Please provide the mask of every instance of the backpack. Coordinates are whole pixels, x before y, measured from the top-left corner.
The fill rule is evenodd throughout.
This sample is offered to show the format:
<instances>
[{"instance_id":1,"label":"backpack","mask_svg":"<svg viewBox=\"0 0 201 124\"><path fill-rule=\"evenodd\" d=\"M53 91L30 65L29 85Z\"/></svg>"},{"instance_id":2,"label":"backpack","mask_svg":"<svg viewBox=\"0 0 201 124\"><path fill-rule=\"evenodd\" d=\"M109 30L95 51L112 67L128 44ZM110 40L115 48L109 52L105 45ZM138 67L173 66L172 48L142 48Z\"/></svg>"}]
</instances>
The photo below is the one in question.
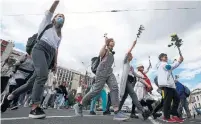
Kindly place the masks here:
<instances>
[{"instance_id":1,"label":"backpack","mask_svg":"<svg viewBox=\"0 0 201 124\"><path fill-rule=\"evenodd\" d=\"M135 85L137 81L137 78L134 76L128 75L128 76L127 80Z\"/></svg>"},{"instance_id":2,"label":"backpack","mask_svg":"<svg viewBox=\"0 0 201 124\"><path fill-rule=\"evenodd\" d=\"M158 77L157 75L154 79L154 83L158 86Z\"/></svg>"},{"instance_id":3,"label":"backpack","mask_svg":"<svg viewBox=\"0 0 201 124\"><path fill-rule=\"evenodd\" d=\"M189 97L190 95L190 91L188 87L184 86L184 90L186 97Z\"/></svg>"},{"instance_id":4,"label":"backpack","mask_svg":"<svg viewBox=\"0 0 201 124\"><path fill-rule=\"evenodd\" d=\"M91 60L91 70L95 75L96 73L96 71L98 66L100 62L100 56L96 57L93 57Z\"/></svg>"},{"instance_id":5,"label":"backpack","mask_svg":"<svg viewBox=\"0 0 201 124\"><path fill-rule=\"evenodd\" d=\"M99 55L98 57L93 57L91 60L91 70L95 75L96 73L97 68L100 63L100 62L102 59L101 60ZM107 52L105 52L105 55L101 58L104 58Z\"/></svg>"},{"instance_id":6,"label":"backpack","mask_svg":"<svg viewBox=\"0 0 201 124\"><path fill-rule=\"evenodd\" d=\"M26 45L26 51L30 56L32 49L37 42L37 40L41 40L40 39L46 30L47 30L53 27L53 24L48 24L50 25L47 25L43 31L42 30L41 35L40 33L38 37L38 33L35 34L31 37L29 37Z\"/></svg>"}]
</instances>

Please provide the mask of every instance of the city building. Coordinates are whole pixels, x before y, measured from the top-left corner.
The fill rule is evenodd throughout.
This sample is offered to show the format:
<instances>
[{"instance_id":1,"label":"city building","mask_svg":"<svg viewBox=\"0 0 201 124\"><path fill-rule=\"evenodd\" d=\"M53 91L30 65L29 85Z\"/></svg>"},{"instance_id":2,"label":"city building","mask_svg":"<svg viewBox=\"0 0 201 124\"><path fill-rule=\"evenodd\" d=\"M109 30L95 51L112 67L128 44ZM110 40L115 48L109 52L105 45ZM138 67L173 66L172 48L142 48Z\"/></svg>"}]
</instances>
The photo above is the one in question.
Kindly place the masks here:
<instances>
[{"instance_id":1,"label":"city building","mask_svg":"<svg viewBox=\"0 0 201 124\"><path fill-rule=\"evenodd\" d=\"M12 52L14 45L15 44L11 41L8 41L0 39L1 47L1 65L3 65L5 61L10 55Z\"/></svg>"},{"instance_id":2,"label":"city building","mask_svg":"<svg viewBox=\"0 0 201 124\"><path fill-rule=\"evenodd\" d=\"M19 60L22 56L26 54L27 53L20 50L14 48L11 53L11 54L9 55L17 60Z\"/></svg>"},{"instance_id":3,"label":"city building","mask_svg":"<svg viewBox=\"0 0 201 124\"><path fill-rule=\"evenodd\" d=\"M195 106L195 108L201 108L201 88L198 88L192 91L190 96L189 99L189 108L192 114L192 110Z\"/></svg>"},{"instance_id":4,"label":"city building","mask_svg":"<svg viewBox=\"0 0 201 124\"><path fill-rule=\"evenodd\" d=\"M61 83L66 82L68 85L69 89L73 89L77 90L77 88L79 85L81 81L82 80L84 79L87 85L91 85L92 83L92 78L89 76L84 75L77 71L63 67L59 66L57 68L57 73L56 71L57 77L58 85L63 84Z\"/></svg>"}]
</instances>

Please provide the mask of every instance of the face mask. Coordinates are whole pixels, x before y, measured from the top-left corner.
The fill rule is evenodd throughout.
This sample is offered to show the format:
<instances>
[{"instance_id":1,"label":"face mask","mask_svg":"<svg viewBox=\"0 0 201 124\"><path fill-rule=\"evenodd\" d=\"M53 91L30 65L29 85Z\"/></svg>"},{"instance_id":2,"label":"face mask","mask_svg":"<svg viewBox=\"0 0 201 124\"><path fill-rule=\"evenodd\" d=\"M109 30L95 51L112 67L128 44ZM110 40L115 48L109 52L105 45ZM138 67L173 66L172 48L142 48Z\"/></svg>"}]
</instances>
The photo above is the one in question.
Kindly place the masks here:
<instances>
[{"instance_id":1,"label":"face mask","mask_svg":"<svg viewBox=\"0 0 201 124\"><path fill-rule=\"evenodd\" d=\"M64 23L64 19L62 17L58 17L56 20L56 24L61 25Z\"/></svg>"}]
</instances>

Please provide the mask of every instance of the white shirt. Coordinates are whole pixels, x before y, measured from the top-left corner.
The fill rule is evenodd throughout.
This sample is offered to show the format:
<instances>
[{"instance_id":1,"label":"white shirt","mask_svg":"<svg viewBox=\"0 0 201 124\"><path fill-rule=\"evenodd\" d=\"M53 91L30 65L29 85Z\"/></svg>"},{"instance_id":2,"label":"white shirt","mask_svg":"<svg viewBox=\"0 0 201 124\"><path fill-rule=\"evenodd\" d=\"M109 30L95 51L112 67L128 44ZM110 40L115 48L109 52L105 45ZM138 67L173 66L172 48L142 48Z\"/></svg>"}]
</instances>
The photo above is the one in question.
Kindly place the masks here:
<instances>
[{"instance_id":1,"label":"white shirt","mask_svg":"<svg viewBox=\"0 0 201 124\"><path fill-rule=\"evenodd\" d=\"M166 69L166 65L168 65L167 62L160 62L157 73L158 73L158 83L159 87L165 87L174 88L174 89L176 88L175 83L173 77L172 70L173 70L179 66L181 64L178 62L176 62L172 64L168 64L171 66L170 70L168 70Z\"/></svg>"},{"instance_id":2,"label":"white shirt","mask_svg":"<svg viewBox=\"0 0 201 124\"><path fill-rule=\"evenodd\" d=\"M140 81L142 80L137 80L136 84L135 85L134 90L138 98L138 101L141 101L148 93L146 90L146 86ZM137 74L143 77L144 77L142 73L138 71L137 70Z\"/></svg>"},{"instance_id":3,"label":"white shirt","mask_svg":"<svg viewBox=\"0 0 201 124\"><path fill-rule=\"evenodd\" d=\"M60 44L61 39L62 38L58 37L55 26L53 26L53 27L45 31L40 40L42 40L49 44L51 46L56 49L58 49L58 48ZM49 11L48 10L45 14L45 16L42 22L39 27L38 33L38 37L40 35L43 30L44 30L46 26L52 23L52 19L51 21L53 15L54 14Z\"/></svg>"},{"instance_id":4,"label":"white shirt","mask_svg":"<svg viewBox=\"0 0 201 124\"><path fill-rule=\"evenodd\" d=\"M80 85L77 89L77 94L80 93L82 93L82 87Z\"/></svg>"},{"instance_id":5,"label":"white shirt","mask_svg":"<svg viewBox=\"0 0 201 124\"><path fill-rule=\"evenodd\" d=\"M56 83L53 82L57 82L57 78L56 74L52 73L54 72L49 72L48 79L46 83L46 86L49 88L47 90L49 94L54 94L55 86L56 88Z\"/></svg>"}]
</instances>

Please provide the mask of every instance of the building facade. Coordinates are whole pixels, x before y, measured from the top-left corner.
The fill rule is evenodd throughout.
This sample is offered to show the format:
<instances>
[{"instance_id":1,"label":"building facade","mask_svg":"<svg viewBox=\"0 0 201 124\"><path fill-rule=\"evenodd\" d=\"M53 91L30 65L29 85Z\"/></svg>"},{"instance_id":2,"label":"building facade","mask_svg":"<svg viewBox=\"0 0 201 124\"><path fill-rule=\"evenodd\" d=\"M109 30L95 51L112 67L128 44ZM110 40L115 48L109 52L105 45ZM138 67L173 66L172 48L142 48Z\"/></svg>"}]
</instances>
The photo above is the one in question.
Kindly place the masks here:
<instances>
[{"instance_id":1,"label":"building facade","mask_svg":"<svg viewBox=\"0 0 201 124\"><path fill-rule=\"evenodd\" d=\"M10 55L12 52L14 45L15 44L11 41L8 41L0 39L1 47L1 65L3 65L5 61Z\"/></svg>"},{"instance_id":2,"label":"building facade","mask_svg":"<svg viewBox=\"0 0 201 124\"><path fill-rule=\"evenodd\" d=\"M197 108L201 108L201 88L196 88L198 89L193 90L191 93L189 100L189 108L191 112L191 114L194 107Z\"/></svg>"},{"instance_id":3,"label":"building facade","mask_svg":"<svg viewBox=\"0 0 201 124\"><path fill-rule=\"evenodd\" d=\"M58 85L63 84L61 83L66 82L68 85L69 90L72 89L78 90L76 89L79 87L81 80L87 80L85 81L87 85L91 85L92 84L91 81L92 83L92 78L89 76L84 75L77 71L63 67L59 66L57 68L57 73L56 71L57 77Z\"/></svg>"},{"instance_id":4,"label":"building facade","mask_svg":"<svg viewBox=\"0 0 201 124\"><path fill-rule=\"evenodd\" d=\"M17 60L19 60L22 56L26 54L26 53L18 50L14 48L11 53L10 56L16 59Z\"/></svg>"}]
</instances>

